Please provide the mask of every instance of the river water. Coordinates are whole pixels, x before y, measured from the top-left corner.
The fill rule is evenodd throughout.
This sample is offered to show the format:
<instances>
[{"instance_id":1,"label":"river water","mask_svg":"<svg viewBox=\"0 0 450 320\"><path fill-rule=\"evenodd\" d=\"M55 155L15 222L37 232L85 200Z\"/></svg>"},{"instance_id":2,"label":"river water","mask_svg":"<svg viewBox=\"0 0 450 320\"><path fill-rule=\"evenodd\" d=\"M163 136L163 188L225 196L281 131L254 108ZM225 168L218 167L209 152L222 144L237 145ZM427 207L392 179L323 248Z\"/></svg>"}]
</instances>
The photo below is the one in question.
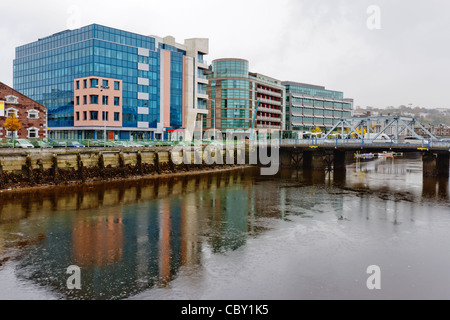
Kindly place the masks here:
<instances>
[{"instance_id":1,"label":"river water","mask_svg":"<svg viewBox=\"0 0 450 320\"><path fill-rule=\"evenodd\" d=\"M0 194L0 299L229 299L233 300L260 299L450 299L450 207L448 179L422 178L422 164L420 158L396 158L349 164L346 173L325 173L282 170L275 176L260 176L258 167L203 175L117 182L92 186L67 187L25 194ZM81 289L68 289L67 281L71 275L67 271L69 266L79 266ZM380 289L368 290L368 266L378 265Z\"/></svg>"}]
</instances>

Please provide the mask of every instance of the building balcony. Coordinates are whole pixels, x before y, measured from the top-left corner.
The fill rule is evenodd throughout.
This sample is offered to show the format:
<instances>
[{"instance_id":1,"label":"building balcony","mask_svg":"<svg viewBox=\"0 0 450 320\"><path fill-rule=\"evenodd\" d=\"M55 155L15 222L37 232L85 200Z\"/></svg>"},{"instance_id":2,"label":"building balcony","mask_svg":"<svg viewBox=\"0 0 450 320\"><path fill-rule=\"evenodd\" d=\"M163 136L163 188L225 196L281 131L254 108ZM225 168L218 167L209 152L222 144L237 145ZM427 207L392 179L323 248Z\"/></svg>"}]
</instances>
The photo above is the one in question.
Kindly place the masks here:
<instances>
[{"instance_id":1,"label":"building balcony","mask_svg":"<svg viewBox=\"0 0 450 320\"><path fill-rule=\"evenodd\" d=\"M258 128L262 129L260 128L275 129L281 129L281 124L279 125L271 125L263 124L259 124L258 123L257 128Z\"/></svg>"},{"instance_id":2,"label":"building balcony","mask_svg":"<svg viewBox=\"0 0 450 320\"><path fill-rule=\"evenodd\" d=\"M282 102L281 101L277 101L263 98L260 98L260 102L262 103L274 105L281 106L282 104Z\"/></svg>"},{"instance_id":3,"label":"building balcony","mask_svg":"<svg viewBox=\"0 0 450 320\"><path fill-rule=\"evenodd\" d=\"M206 92L200 92L200 90L197 94L197 98L201 99L208 100L208 96Z\"/></svg>"},{"instance_id":4,"label":"building balcony","mask_svg":"<svg viewBox=\"0 0 450 320\"><path fill-rule=\"evenodd\" d=\"M197 77L197 82L199 83L208 85L209 81L208 79L205 78L207 77L203 78Z\"/></svg>"},{"instance_id":5,"label":"building balcony","mask_svg":"<svg viewBox=\"0 0 450 320\"><path fill-rule=\"evenodd\" d=\"M207 70L209 69L208 62L205 60L200 60L202 61L197 61L197 66L198 68Z\"/></svg>"},{"instance_id":6,"label":"building balcony","mask_svg":"<svg viewBox=\"0 0 450 320\"><path fill-rule=\"evenodd\" d=\"M258 88L257 91L259 93L272 96L280 98L282 97L282 94L277 92L275 92L268 90L260 88Z\"/></svg>"},{"instance_id":7,"label":"building balcony","mask_svg":"<svg viewBox=\"0 0 450 320\"><path fill-rule=\"evenodd\" d=\"M274 109L263 107L258 107L258 111L261 112L271 113L276 114L282 114L282 111L280 110Z\"/></svg>"},{"instance_id":8,"label":"building balcony","mask_svg":"<svg viewBox=\"0 0 450 320\"><path fill-rule=\"evenodd\" d=\"M262 121L280 122L281 122L281 118L277 118L264 116L259 116L258 114L257 119L257 120Z\"/></svg>"}]
</instances>

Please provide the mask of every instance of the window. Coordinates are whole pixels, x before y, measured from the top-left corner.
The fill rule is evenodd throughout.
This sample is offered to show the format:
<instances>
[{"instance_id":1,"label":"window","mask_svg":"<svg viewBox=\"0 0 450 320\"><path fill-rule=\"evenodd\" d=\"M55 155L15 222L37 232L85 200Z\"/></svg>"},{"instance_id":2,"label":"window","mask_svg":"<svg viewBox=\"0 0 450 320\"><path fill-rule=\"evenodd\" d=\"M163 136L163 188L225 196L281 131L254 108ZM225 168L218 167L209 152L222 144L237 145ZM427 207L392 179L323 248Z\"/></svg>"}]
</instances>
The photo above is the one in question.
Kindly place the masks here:
<instances>
[{"instance_id":1,"label":"window","mask_svg":"<svg viewBox=\"0 0 450 320\"><path fill-rule=\"evenodd\" d=\"M114 121L120 121L120 113L118 112L114 112Z\"/></svg>"},{"instance_id":2,"label":"window","mask_svg":"<svg viewBox=\"0 0 450 320\"><path fill-rule=\"evenodd\" d=\"M30 128L26 129L28 130L28 138L38 138L38 129L36 128Z\"/></svg>"},{"instance_id":3,"label":"window","mask_svg":"<svg viewBox=\"0 0 450 320\"><path fill-rule=\"evenodd\" d=\"M103 111L102 114L102 120L104 121L108 121L108 112Z\"/></svg>"},{"instance_id":4,"label":"window","mask_svg":"<svg viewBox=\"0 0 450 320\"><path fill-rule=\"evenodd\" d=\"M87 120L87 111L84 111L83 114L83 120Z\"/></svg>"},{"instance_id":5,"label":"window","mask_svg":"<svg viewBox=\"0 0 450 320\"><path fill-rule=\"evenodd\" d=\"M28 113L28 119L38 119L39 117L39 111L35 110L29 110Z\"/></svg>"},{"instance_id":6,"label":"window","mask_svg":"<svg viewBox=\"0 0 450 320\"><path fill-rule=\"evenodd\" d=\"M120 104L120 98L118 97L114 97L114 104L115 106L119 106Z\"/></svg>"},{"instance_id":7,"label":"window","mask_svg":"<svg viewBox=\"0 0 450 320\"><path fill-rule=\"evenodd\" d=\"M86 89L87 87L87 80L83 80L83 88Z\"/></svg>"},{"instance_id":8,"label":"window","mask_svg":"<svg viewBox=\"0 0 450 320\"><path fill-rule=\"evenodd\" d=\"M87 96L83 96L83 104L86 105L87 103Z\"/></svg>"},{"instance_id":9,"label":"window","mask_svg":"<svg viewBox=\"0 0 450 320\"><path fill-rule=\"evenodd\" d=\"M98 86L98 79L90 79L90 87L93 88L97 88Z\"/></svg>"},{"instance_id":10,"label":"window","mask_svg":"<svg viewBox=\"0 0 450 320\"><path fill-rule=\"evenodd\" d=\"M76 89L79 90L80 88L80 81L76 81Z\"/></svg>"},{"instance_id":11,"label":"window","mask_svg":"<svg viewBox=\"0 0 450 320\"><path fill-rule=\"evenodd\" d=\"M120 82L119 81L115 81L114 84L114 90L120 90Z\"/></svg>"},{"instance_id":12,"label":"window","mask_svg":"<svg viewBox=\"0 0 450 320\"><path fill-rule=\"evenodd\" d=\"M98 95L90 95L90 104L98 104Z\"/></svg>"},{"instance_id":13,"label":"window","mask_svg":"<svg viewBox=\"0 0 450 320\"><path fill-rule=\"evenodd\" d=\"M103 96L102 99L102 104L104 105L108 105L108 96Z\"/></svg>"},{"instance_id":14,"label":"window","mask_svg":"<svg viewBox=\"0 0 450 320\"><path fill-rule=\"evenodd\" d=\"M108 80L103 80L102 83L102 85L104 88L109 87L109 83Z\"/></svg>"},{"instance_id":15,"label":"window","mask_svg":"<svg viewBox=\"0 0 450 320\"><path fill-rule=\"evenodd\" d=\"M6 116L9 118L13 116L14 115L17 119L18 115L18 110L13 108L9 108L11 109L7 109L6 112Z\"/></svg>"},{"instance_id":16,"label":"window","mask_svg":"<svg viewBox=\"0 0 450 320\"><path fill-rule=\"evenodd\" d=\"M80 98L78 95L76 98L76 105L79 105L80 103Z\"/></svg>"},{"instance_id":17,"label":"window","mask_svg":"<svg viewBox=\"0 0 450 320\"><path fill-rule=\"evenodd\" d=\"M80 113L78 112L76 112L76 121L79 121L80 119Z\"/></svg>"},{"instance_id":18,"label":"window","mask_svg":"<svg viewBox=\"0 0 450 320\"><path fill-rule=\"evenodd\" d=\"M98 111L90 111L90 120L98 120Z\"/></svg>"}]
</instances>

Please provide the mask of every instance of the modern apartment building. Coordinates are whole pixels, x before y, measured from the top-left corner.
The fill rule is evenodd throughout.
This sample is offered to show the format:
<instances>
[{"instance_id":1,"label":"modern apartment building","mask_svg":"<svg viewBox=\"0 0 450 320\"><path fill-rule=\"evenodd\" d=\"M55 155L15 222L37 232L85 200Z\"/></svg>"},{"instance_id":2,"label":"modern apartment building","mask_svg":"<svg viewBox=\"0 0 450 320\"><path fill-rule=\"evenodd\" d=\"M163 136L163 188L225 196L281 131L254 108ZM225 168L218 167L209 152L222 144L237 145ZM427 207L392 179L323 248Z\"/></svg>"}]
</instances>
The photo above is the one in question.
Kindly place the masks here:
<instances>
[{"instance_id":1,"label":"modern apartment building","mask_svg":"<svg viewBox=\"0 0 450 320\"><path fill-rule=\"evenodd\" d=\"M208 114L203 116L204 121L203 126L206 129L215 129L219 130L223 133L230 131L237 133L249 133L253 127L256 131L259 129L265 129L269 132L275 130L284 130L285 88L279 80L257 73L249 72L249 64L247 60L230 58L231 59L218 59L213 61L209 71L206 74L209 81L207 88L208 95L210 99L207 104Z\"/></svg>"},{"instance_id":2,"label":"modern apartment building","mask_svg":"<svg viewBox=\"0 0 450 320\"><path fill-rule=\"evenodd\" d=\"M352 117L353 99L345 98L343 92L337 91L329 90L322 86L300 83L289 81L282 82L286 89L286 111L285 115L286 123L286 130L293 131L309 132L314 128L318 127L325 131L331 129L340 118Z\"/></svg>"},{"instance_id":3,"label":"modern apartment building","mask_svg":"<svg viewBox=\"0 0 450 320\"><path fill-rule=\"evenodd\" d=\"M112 139L167 139L176 134L177 139L183 137L190 139L195 131L203 128L195 128L195 123L201 123L201 116L206 114L206 86L208 82L203 72L209 68L203 57L208 53L209 40L202 38L186 39L183 44L177 43L173 37L147 36L94 24L79 29L63 31L16 48L16 54L14 62L14 88L48 108L49 137L54 138L97 139Z\"/></svg>"}]
</instances>

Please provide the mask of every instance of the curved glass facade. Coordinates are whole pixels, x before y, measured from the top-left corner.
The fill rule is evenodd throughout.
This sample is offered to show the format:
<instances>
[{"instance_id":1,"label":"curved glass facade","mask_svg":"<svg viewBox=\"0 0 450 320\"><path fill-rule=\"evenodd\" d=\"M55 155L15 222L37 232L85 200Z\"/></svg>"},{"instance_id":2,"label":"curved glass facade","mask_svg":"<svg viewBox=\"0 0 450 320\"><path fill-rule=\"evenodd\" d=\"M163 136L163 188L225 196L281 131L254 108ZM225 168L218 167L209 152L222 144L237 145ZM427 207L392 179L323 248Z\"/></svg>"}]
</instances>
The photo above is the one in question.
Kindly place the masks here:
<instances>
[{"instance_id":1,"label":"curved glass facade","mask_svg":"<svg viewBox=\"0 0 450 320\"><path fill-rule=\"evenodd\" d=\"M249 66L248 61L239 59L222 59L220 60L216 60L212 62L212 69L214 78L221 77L243 77L248 78Z\"/></svg>"},{"instance_id":2,"label":"curved glass facade","mask_svg":"<svg viewBox=\"0 0 450 320\"><path fill-rule=\"evenodd\" d=\"M256 129L283 129L282 119L284 99L284 86L281 85L281 81L256 73L249 72L249 64L247 60L239 59L219 59L212 61L211 71L206 75L209 80L208 91L211 101L208 107L210 114L204 118L204 124L205 128L210 128L215 127L216 129L240 131L248 131L254 125ZM260 101L259 109L256 110L257 102Z\"/></svg>"}]
</instances>

